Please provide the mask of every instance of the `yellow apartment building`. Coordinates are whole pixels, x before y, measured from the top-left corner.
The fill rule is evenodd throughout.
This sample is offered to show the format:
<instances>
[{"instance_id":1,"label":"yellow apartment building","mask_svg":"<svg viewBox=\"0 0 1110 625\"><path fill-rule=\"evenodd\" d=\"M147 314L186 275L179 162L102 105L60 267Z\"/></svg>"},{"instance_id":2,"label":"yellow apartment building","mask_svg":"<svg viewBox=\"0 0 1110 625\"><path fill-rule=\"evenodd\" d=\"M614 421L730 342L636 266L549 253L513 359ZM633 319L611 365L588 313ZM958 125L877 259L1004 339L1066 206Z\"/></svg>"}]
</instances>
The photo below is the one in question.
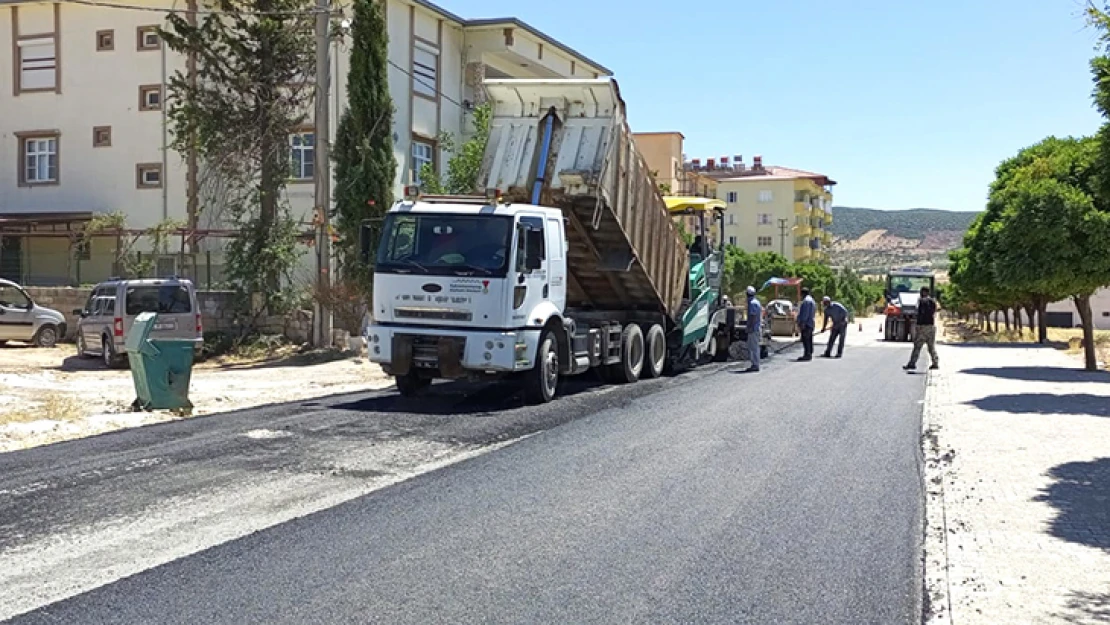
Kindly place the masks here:
<instances>
[{"instance_id":1,"label":"yellow apartment building","mask_svg":"<svg viewBox=\"0 0 1110 625\"><path fill-rule=\"evenodd\" d=\"M837 183L824 174L778 166L764 166L760 156L756 156L751 167L746 166L738 155L730 162L726 156L721 160L691 161L691 168L717 180L717 196L728 204L725 229L728 243L750 252L777 252L792 261L823 261L827 259L826 249L831 241L830 227L832 222L832 187Z\"/></svg>"}]
</instances>

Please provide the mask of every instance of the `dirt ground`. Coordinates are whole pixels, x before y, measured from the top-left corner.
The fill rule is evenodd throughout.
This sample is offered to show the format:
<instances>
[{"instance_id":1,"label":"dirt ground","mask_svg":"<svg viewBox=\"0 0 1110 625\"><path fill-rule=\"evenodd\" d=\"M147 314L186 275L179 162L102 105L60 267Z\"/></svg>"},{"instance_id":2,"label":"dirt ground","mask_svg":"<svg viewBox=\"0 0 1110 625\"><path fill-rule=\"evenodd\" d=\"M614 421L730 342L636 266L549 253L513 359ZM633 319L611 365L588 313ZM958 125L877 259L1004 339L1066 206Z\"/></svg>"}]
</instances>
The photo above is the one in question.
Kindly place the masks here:
<instances>
[{"instance_id":1,"label":"dirt ground","mask_svg":"<svg viewBox=\"0 0 1110 625\"><path fill-rule=\"evenodd\" d=\"M0 348L0 453L141 425L185 418L167 411L131 412L130 405L135 398L131 371L127 370L108 370L96 359L77 358L72 344L52 349L31 348L11 344ZM263 355L253 361L226 359L198 363L194 369L190 386L190 398L194 405L193 416L385 387L392 382L378 366L353 356L332 352L296 354L290 350Z\"/></svg>"},{"instance_id":2,"label":"dirt ground","mask_svg":"<svg viewBox=\"0 0 1110 625\"><path fill-rule=\"evenodd\" d=\"M1036 343L1036 331L1026 328L1020 333L1015 330L1006 331L1004 327L1001 331L988 332L972 323L950 320L945 323L944 339L950 342L1015 343ZM1082 364L1084 355L1083 346L1083 333L1081 328L1048 328L1047 337L1049 345L1071 355L1078 363ZM1110 368L1110 331L1096 330L1093 335L1098 360L1101 368Z\"/></svg>"}]
</instances>

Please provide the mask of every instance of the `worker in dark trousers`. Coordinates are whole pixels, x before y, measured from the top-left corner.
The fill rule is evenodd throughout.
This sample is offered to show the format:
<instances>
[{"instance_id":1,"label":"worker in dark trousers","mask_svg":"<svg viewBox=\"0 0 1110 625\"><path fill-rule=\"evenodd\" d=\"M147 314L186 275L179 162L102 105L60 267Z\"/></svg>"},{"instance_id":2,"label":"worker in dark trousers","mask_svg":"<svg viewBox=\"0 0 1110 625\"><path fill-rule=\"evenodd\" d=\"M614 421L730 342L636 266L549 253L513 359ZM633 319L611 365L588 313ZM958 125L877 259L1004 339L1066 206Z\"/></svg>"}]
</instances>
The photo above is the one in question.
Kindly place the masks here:
<instances>
[{"instance_id":1,"label":"worker in dark trousers","mask_svg":"<svg viewBox=\"0 0 1110 625\"><path fill-rule=\"evenodd\" d=\"M815 327L816 304L812 297L808 288L802 288L801 293L803 298L800 304L796 318L796 323L800 333L803 347L803 355L796 360L800 361L811 361L813 353L813 338Z\"/></svg>"},{"instance_id":2,"label":"worker in dark trousers","mask_svg":"<svg viewBox=\"0 0 1110 625\"><path fill-rule=\"evenodd\" d=\"M939 306L927 287L921 287L918 304L917 317L914 332L914 344L909 363L902 368L910 372L915 369L922 347L927 347L931 361L929 369L934 370L940 369L935 344L936 336L935 317Z\"/></svg>"},{"instance_id":3,"label":"worker in dark trousers","mask_svg":"<svg viewBox=\"0 0 1110 625\"><path fill-rule=\"evenodd\" d=\"M827 295L823 300L824 318L822 332L826 330L832 321L832 331L828 340L826 349L822 356L826 358L832 357L833 344L839 341L835 358L841 358L843 354L849 315L847 310L841 303L833 301Z\"/></svg>"}]
</instances>

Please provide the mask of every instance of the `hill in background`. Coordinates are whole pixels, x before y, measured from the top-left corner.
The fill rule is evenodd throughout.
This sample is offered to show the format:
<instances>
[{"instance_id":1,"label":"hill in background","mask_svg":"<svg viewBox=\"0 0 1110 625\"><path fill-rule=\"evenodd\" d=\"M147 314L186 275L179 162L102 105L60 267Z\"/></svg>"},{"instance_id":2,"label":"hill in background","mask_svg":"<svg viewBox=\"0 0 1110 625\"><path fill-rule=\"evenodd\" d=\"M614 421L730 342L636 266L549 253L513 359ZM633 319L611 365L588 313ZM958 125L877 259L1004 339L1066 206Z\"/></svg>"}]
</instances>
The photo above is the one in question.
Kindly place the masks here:
<instances>
[{"instance_id":1,"label":"hill in background","mask_svg":"<svg viewBox=\"0 0 1110 625\"><path fill-rule=\"evenodd\" d=\"M831 264L848 266L867 274L884 274L891 266L910 265L931 267L941 273L946 272L948 264L947 253L961 246L964 234L978 213L949 211L936 209L914 209L893 211L833 206L833 222L830 229L834 239L829 251Z\"/></svg>"}]
</instances>

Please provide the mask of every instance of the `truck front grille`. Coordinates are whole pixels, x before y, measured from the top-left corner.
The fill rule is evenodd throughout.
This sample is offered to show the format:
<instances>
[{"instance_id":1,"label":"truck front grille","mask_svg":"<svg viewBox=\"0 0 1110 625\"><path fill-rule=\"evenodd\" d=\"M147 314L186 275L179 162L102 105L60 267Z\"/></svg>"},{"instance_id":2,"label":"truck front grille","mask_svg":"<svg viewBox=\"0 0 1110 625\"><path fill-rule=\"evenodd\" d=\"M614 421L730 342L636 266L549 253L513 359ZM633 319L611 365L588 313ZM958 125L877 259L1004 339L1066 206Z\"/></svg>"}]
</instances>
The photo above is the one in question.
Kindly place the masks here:
<instances>
[{"instance_id":1,"label":"truck front grille","mask_svg":"<svg viewBox=\"0 0 1110 625\"><path fill-rule=\"evenodd\" d=\"M439 351L440 337L420 335L410 335L412 350L413 363L418 367L425 368L435 368L439 366ZM449 339L457 344L458 361L462 360L465 349L465 339L453 337Z\"/></svg>"},{"instance_id":2,"label":"truck front grille","mask_svg":"<svg viewBox=\"0 0 1110 625\"><path fill-rule=\"evenodd\" d=\"M472 313L468 311L445 309L419 308L394 308L394 316L400 318L435 320L463 321L468 322L472 320Z\"/></svg>"}]
</instances>

